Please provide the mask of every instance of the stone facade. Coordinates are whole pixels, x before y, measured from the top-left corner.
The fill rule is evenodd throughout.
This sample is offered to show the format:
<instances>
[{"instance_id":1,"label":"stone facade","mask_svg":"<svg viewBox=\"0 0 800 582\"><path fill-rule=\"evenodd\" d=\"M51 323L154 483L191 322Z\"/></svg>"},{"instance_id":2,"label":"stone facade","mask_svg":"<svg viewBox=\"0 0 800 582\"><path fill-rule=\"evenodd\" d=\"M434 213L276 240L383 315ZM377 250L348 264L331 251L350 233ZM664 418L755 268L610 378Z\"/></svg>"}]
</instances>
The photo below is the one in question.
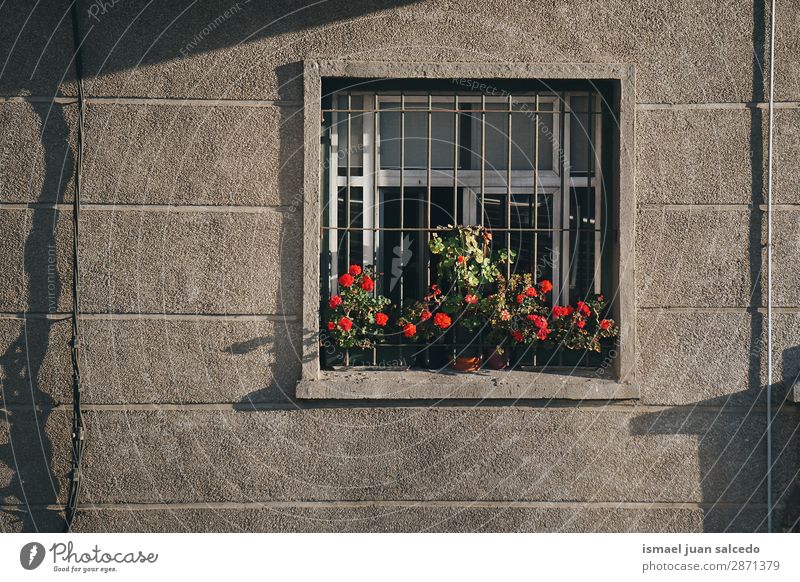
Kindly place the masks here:
<instances>
[{"instance_id":1,"label":"stone facade","mask_svg":"<svg viewBox=\"0 0 800 582\"><path fill-rule=\"evenodd\" d=\"M510 2L503 0L382 0L316 4L307 10L297 1L252 2L91 2L80 0L79 19L86 95L80 250L83 398L88 430L78 531L762 531L766 528L765 363L766 112L769 3L760 1ZM633 176L635 204L635 362L639 399L608 401L299 401L294 392L303 369L304 217L304 179L317 168L304 168L304 62L319 59L405 63L566 64L626 65L636 70ZM73 22L61 3L14 1L1 7L0 55L7 64L0 72L0 256L7 273L0 281L0 361L3 401L0 422L0 531L62 529L70 458L70 387L71 223L77 136L77 80L72 62ZM800 368L800 299L797 295L800 203L798 116L800 112L800 6L796 0L779 0L776 60L774 263L775 522L799 510L785 505L800 466L800 412L784 399Z\"/></svg>"}]
</instances>

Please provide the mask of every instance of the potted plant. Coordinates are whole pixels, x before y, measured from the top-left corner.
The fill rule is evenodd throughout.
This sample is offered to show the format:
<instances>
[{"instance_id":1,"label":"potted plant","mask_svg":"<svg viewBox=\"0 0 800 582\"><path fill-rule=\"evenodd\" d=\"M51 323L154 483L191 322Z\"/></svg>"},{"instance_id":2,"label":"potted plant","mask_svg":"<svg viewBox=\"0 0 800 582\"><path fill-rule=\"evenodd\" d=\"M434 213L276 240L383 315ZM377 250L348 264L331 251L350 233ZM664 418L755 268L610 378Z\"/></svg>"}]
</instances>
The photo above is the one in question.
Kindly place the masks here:
<instances>
[{"instance_id":1,"label":"potted plant","mask_svg":"<svg viewBox=\"0 0 800 582\"><path fill-rule=\"evenodd\" d=\"M547 295L552 289L551 281L545 280L535 283L531 274L514 274L507 280L501 277L498 283L498 291L492 298L493 311L489 320L491 345L493 361L491 367L501 369L508 365L508 347L536 346L547 340L552 332L548 318L549 312Z\"/></svg>"},{"instance_id":2,"label":"potted plant","mask_svg":"<svg viewBox=\"0 0 800 582\"><path fill-rule=\"evenodd\" d=\"M426 367L432 364L430 356L430 350L433 344L441 343L453 323L452 317L443 311L442 306L446 298L437 284L433 284L428 294L421 300L415 302L406 308L397 320L398 332L408 341L425 341L427 345L424 356ZM439 358L434 358L433 366L437 367L435 361Z\"/></svg>"},{"instance_id":3,"label":"potted plant","mask_svg":"<svg viewBox=\"0 0 800 582\"><path fill-rule=\"evenodd\" d=\"M606 302L603 295L594 295L583 301L577 301L576 306L554 306L552 313L552 322L553 340L565 349L572 350L582 350L594 352L601 352L602 341L619 336L619 329L613 319L603 318L606 308Z\"/></svg>"},{"instance_id":4,"label":"potted plant","mask_svg":"<svg viewBox=\"0 0 800 582\"><path fill-rule=\"evenodd\" d=\"M455 347L451 366L458 371L474 371L479 368L482 358L478 334L485 325L488 305L486 294L497 282L501 275L500 267L513 259L513 251L504 250L494 254L491 249L492 234L482 226L458 226L448 225L433 233L428 247L436 262L436 270L439 287L446 290L439 306L442 312L450 316L455 325Z\"/></svg>"},{"instance_id":5,"label":"potted plant","mask_svg":"<svg viewBox=\"0 0 800 582\"><path fill-rule=\"evenodd\" d=\"M390 302L387 297L375 294L375 272L370 266L363 267L354 264L349 267L348 271L339 277L339 293L331 296L328 301L323 320L323 334L332 345L344 350L343 362L345 367L350 366L350 349L357 348L362 350L374 348L375 344L383 339L389 317L386 312Z\"/></svg>"}]
</instances>

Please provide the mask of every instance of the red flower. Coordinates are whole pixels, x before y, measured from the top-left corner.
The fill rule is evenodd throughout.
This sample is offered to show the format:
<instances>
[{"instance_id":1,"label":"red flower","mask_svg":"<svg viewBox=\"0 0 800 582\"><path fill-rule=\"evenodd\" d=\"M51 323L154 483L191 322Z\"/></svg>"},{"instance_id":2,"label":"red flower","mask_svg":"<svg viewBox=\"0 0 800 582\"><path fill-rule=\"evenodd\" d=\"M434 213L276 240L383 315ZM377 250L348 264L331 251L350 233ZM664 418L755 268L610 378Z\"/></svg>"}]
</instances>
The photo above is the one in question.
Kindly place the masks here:
<instances>
[{"instance_id":1,"label":"red flower","mask_svg":"<svg viewBox=\"0 0 800 582\"><path fill-rule=\"evenodd\" d=\"M327 328L329 331L333 331L335 328L335 323L333 322L328 322L327 324Z\"/></svg>"},{"instance_id":2,"label":"red flower","mask_svg":"<svg viewBox=\"0 0 800 582\"><path fill-rule=\"evenodd\" d=\"M338 295L334 295L330 298L329 303L329 308L334 309L342 304L342 300L340 296Z\"/></svg>"},{"instance_id":3,"label":"red flower","mask_svg":"<svg viewBox=\"0 0 800 582\"><path fill-rule=\"evenodd\" d=\"M375 321L376 325L382 327L386 325L388 321L388 317L386 314L382 313L377 313L375 316Z\"/></svg>"},{"instance_id":4,"label":"red flower","mask_svg":"<svg viewBox=\"0 0 800 582\"><path fill-rule=\"evenodd\" d=\"M582 301L578 301L577 304L578 312L587 317L591 314L591 311L587 304Z\"/></svg>"},{"instance_id":5,"label":"red flower","mask_svg":"<svg viewBox=\"0 0 800 582\"><path fill-rule=\"evenodd\" d=\"M529 287L525 289L525 295L528 297L535 297L537 296L537 292L535 288L533 287Z\"/></svg>"},{"instance_id":6,"label":"red flower","mask_svg":"<svg viewBox=\"0 0 800 582\"><path fill-rule=\"evenodd\" d=\"M538 339L543 341L547 339L548 335L551 331L545 327L540 329L537 333L537 337Z\"/></svg>"},{"instance_id":7,"label":"red flower","mask_svg":"<svg viewBox=\"0 0 800 582\"><path fill-rule=\"evenodd\" d=\"M521 294L518 294L517 297L517 301L520 305L525 299L525 295Z\"/></svg>"},{"instance_id":8,"label":"red flower","mask_svg":"<svg viewBox=\"0 0 800 582\"><path fill-rule=\"evenodd\" d=\"M458 263L461 264L465 263L466 259L463 255L459 255L456 260L457 260Z\"/></svg>"},{"instance_id":9,"label":"red flower","mask_svg":"<svg viewBox=\"0 0 800 582\"><path fill-rule=\"evenodd\" d=\"M476 295L472 294L468 294L464 296L464 301L468 304L473 305L471 304L475 304L478 302L478 298Z\"/></svg>"},{"instance_id":10,"label":"red flower","mask_svg":"<svg viewBox=\"0 0 800 582\"><path fill-rule=\"evenodd\" d=\"M568 307L558 306L554 306L552 312L554 317L557 318L570 315L570 310Z\"/></svg>"},{"instance_id":11,"label":"red flower","mask_svg":"<svg viewBox=\"0 0 800 582\"><path fill-rule=\"evenodd\" d=\"M434 297L435 296L440 295L442 292L439 286L435 284L434 284L432 285L431 286L431 291Z\"/></svg>"},{"instance_id":12,"label":"red flower","mask_svg":"<svg viewBox=\"0 0 800 582\"><path fill-rule=\"evenodd\" d=\"M338 281L341 286L348 288L354 283L354 278L349 273L345 273L339 277Z\"/></svg>"},{"instance_id":13,"label":"red flower","mask_svg":"<svg viewBox=\"0 0 800 582\"><path fill-rule=\"evenodd\" d=\"M552 283L548 280L542 280L539 284L540 291L543 293L547 293L551 291L553 287Z\"/></svg>"},{"instance_id":14,"label":"red flower","mask_svg":"<svg viewBox=\"0 0 800 582\"><path fill-rule=\"evenodd\" d=\"M349 274L353 276L354 277L359 275L362 273L362 269L359 265L355 264L354 264L349 267Z\"/></svg>"},{"instance_id":15,"label":"red flower","mask_svg":"<svg viewBox=\"0 0 800 582\"><path fill-rule=\"evenodd\" d=\"M370 292L374 290L374 283L373 279L368 276L364 276L363 280L361 284L361 288L365 291Z\"/></svg>"},{"instance_id":16,"label":"red flower","mask_svg":"<svg viewBox=\"0 0 800 582\"><path fill-rule=\"evenodd\" d=\"M613 322L612 320L606 319L602 319L600 323L600 328L603 330L607 330L612 326Z\"/></svg>"},{"instance_id":17,"label":"red flower","mask_svg":"<svg viewBox=\"0 0 800 582\"><path fill-rule=\"evenodd\" d=\"M403 328L404 335L406 338L410 338L414 336L416 333L416 327L414 324L408 323Z\"/></svg>"},{"instance_id":18,"label":"red flower","mask_svg":"<svg viewBox=\"0 0 800 582\"><path fill-rule=\"evenodd\" d=\"M353 323L350 319L346 317L341 317L338 323L340 328L347 332L349 332L352 327Z\"/></svg>"},{"instance_id":19,"label":"red flower","mask_svg":"<svg viewBox=\"0 0 800 582\"><path fill-rule=\"evenodd\" d=\"M581 329L585 328L586 324L586 321L584 320L578 320L576 324L579 329Z\"/></svg>"},{"instance_id":20,"label":"red flower","mask_svg":"<svg viewBox=\"0 0 800 582\"><path fill-rule=\"evenodd\" d=\"M420 316L423 321L425 321L431 318L432 314L429 310L425 309L427 310L423 310Z\"/></svg>"},{"instance_id":21,"label":"red flower","mask_svg":"<svg viewBox=\"0 0 800 582\"><path fill-rule=\"evenodd\" d=\"M511 335L514 340L518 342L522 342L524 340L524 336L520 331L516 330L514 330Z\"/></svg>"},{"instance_id":22,"label":"red flower","mask_svg":"<svg viewBox=\"0 0 800 582\"><path fill-rule=\"evenodd\" d=\"M439 312L434 317L434 324L438 327L442 329L447 329L451 325L452 321L451 317L449 315Z\"/></svg>"},{"instance_id":23,"label":"red flower","mask_svg":"<svg viewBox=\"0 0 800 582\"><path fill-rule=\"evenodd\" d=\"M536 327L540 329L546 329L548 325L547 319L539 315L528 315L528 319L533 322Z\"/></svg>"},{"instance_id":24,"label":"red flower","mask_svg":"<svg viewBox=\"0 0 800 582\"><path fill-rule=\"evenodd\" d=\"M573 307L568 305L568 306L565 307L566 311L565 315L568 316L572 315L574 313L574 309Z\"/></svg>"}]
</instances>

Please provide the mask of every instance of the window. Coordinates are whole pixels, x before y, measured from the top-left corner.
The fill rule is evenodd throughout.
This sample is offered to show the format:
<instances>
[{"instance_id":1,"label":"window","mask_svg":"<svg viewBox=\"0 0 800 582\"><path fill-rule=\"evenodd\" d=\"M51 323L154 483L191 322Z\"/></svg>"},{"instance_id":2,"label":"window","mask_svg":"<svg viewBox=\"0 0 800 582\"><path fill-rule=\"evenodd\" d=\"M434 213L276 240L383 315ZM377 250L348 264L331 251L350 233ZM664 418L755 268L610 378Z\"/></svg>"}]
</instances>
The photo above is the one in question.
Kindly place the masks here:
<instances>
[{"instance_id":1,"label":"window","mask_svg":"<svg viewBox=\"0 0 800 582\"><path fill-rule=\"evenodd\" d=\"M597 399L638 397L635 375L634 239L635 199L633 185L634 71L631 65L502 65L503 78L494 76L499 66L486 63L397 63L346 61L307 61L304 65L304 194L303 375L296 392L299 398L562 398ZM546 369L549 374L532 376L527 370L463 376L426 372L419 359L437 346L408 344L395 332L383 346L357 354L355 364L418 364L395 377L386 371L327 371L338 356L320 341L321 315L331 294L337 292L338 277L350 264L373 265L381 275L375 293L388 295L397 306L415 302L434 279L437 258L428 252L427 242L438 225L482 224L493 233L493 245L517 251L517 259L504 273L531 272L554 283L552 302L564 304L596 292L607 294L609 313L620 325L620 338L614 354L601 354L597 361L567 353L528 353L521 368Z\"/></svg>"}]
</instances>

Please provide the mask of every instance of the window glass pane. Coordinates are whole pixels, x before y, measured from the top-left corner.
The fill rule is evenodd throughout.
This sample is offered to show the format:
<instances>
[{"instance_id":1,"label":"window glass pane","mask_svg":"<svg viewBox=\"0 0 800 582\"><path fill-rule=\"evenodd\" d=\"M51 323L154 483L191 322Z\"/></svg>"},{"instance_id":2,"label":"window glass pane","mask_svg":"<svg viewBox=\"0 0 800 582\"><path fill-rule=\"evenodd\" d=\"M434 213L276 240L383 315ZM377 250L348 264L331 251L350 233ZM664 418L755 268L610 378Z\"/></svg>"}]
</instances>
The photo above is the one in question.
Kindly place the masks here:
<instances>
[{"instance_id":1,"label":"window glass pane","mask_svg":"<svg viewBox=\"0 0 800 582\"><path fill-rule=\"evenodd\" d=\"M339 168L338 175L343 176L347 175L348 154L349 152L350 176L359 176L363 174L363 125L364 113L358 112L349 113L347 95L340 95L337 99L337 108L341 111L337 113L338 149L337 155ZM351 95L352 109L357 110L363 109L364 99L362 95ZM348 142L348 119L349 121L349 131L352 148Z\"/></svg>"},{"instance_id":2,"label":"window glass pane","mask_svg":"<svg viewBox=\"0 0 800 582\"><path fill-rule=\"evenodd\" d=\"M540 113L538 117L539 133L539 170L553 170L553 150L557 145L557 140L554 131L554 114ZM539 107L540 111L553 111L553 103L540 103Z\"/></svg>"},{"instance_id":3,"label":"window glass pane","mask_svg":"<svg viewBox=\"0 0 800 582\"><path fill-rule=\"evenodd\" d=\"M584 96L575 96L570 98L570 106L572 110L570 117L570 162L571 166L570 170L572 174L588 172L589 166L589 156L593 149L591 144L593 128L590 128L589 101L588 97Z\"/></svg>"},{"instance_id":4,"label":"window glass pane","mask_svg":"<svg viewBox=\"0 0 800 582\"><path fill-rule=\"evenodd\" d=\"M594 190L590 188L572 188L570 206L570 237L569 278L570 298L582 298L593 292L594 286L595 258L595 236L594 229L597 228L595 217Z\"/></svg>"},{"instance_id":5,"label":"window glass pane","mask_svg":"<svg viewBox=\"0 0 800 582\"><path fill-rule=\"evenodd\" d=\"M499 172L507 169L508 141L508 113L486 113L486 139L485 166L487 172ZM486 103L487 110L507 110L507 105L499 103Z\"/></svg>"},{"instance_id":6,"label":"window glass pane","mask_svg":"<svg viewBox=\"0 0 800 582\"><path fill-rule=\"evenodd\" d=\"M381 168L400 168L400 113L391 109L399 109L399 104L387 103L381 103L379 116L380 138L380 146L379 151Z\"/></svg>"}]
</instances>

